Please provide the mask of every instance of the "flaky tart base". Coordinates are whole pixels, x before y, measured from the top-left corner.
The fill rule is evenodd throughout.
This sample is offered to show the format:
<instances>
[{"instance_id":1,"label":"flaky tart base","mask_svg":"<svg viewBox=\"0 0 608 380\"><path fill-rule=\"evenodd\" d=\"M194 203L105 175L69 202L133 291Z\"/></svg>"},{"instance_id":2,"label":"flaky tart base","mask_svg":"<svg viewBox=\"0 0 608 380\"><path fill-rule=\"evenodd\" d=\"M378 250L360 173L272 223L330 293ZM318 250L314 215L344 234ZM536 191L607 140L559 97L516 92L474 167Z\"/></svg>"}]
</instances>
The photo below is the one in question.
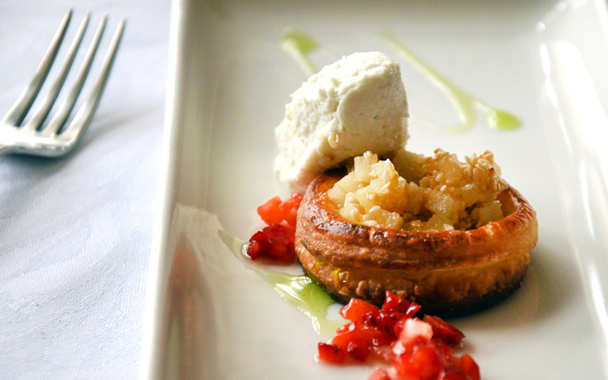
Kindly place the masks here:
<instances>
[{"instance_id":1,"label":"flaky tart base","mask_svg":"<svg viewBox=\"0 0 608 380\"><path fill-rule=\"evenodd\" d=\"M466 314L492 305L506 298L520 287L530 261L530 250L536 245L538 229L535 211L519 192L510 187L499 195L505 217L476 229L466 230L414 232L353 224L343 218L326 194L343 175L338 173L327 173L317 178L308 187L298 212L295 247L298 258L305 272L328 291L336 299L346 302L354 296L379 305L384 301L385 291L389 290L421 305L426 312L447 316Z\"/></svg>"}]
</instances>

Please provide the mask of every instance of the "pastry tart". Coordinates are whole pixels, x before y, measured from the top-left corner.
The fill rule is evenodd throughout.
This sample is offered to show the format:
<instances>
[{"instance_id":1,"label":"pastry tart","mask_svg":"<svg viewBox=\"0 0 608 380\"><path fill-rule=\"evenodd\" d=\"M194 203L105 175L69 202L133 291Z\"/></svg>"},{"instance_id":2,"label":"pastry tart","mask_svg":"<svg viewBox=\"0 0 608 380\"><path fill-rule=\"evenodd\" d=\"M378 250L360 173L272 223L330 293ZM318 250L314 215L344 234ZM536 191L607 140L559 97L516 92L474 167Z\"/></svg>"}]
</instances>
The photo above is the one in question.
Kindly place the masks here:
<instances>
[{"instance_id":1,"label":"pastry tart","mask_svg":"<svg viewBox=\"0 0 608 380\"><path fill-rule=\"evenodd\" d=\"M341 216L337 207L327 193L345 173L329 172L318 176L308 187L298 212L295 246L297 255L305 272L338 300L345 302L354 296L378 305L382 304L386 289L420 304L429 313L451 316L477 311L503 300L519 288L530 261L530 251L537 242L537 222L534 210L518 191L509 186L497 196L502 208L503 218L470 230L412 231L353 223Z\"/></svg>"}]
</instances>

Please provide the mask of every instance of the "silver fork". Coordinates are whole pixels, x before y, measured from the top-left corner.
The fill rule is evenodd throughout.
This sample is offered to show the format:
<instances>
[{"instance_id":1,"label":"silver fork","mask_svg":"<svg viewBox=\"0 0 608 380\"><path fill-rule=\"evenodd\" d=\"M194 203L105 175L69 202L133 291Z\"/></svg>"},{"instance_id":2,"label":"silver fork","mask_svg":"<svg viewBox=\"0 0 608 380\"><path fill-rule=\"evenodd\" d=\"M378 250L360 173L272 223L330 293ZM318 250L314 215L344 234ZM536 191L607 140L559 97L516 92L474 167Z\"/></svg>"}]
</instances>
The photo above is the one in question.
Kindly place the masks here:
<instances>
[{"instance_id":1,"label":"silver fork","mask_svg":"<svg viewBox=\"0 0 608 380\"><path fill-rule=\"evenodd\" d=\"M64 17L45 55L31 80L7 114L0 122L0 154L17 153L54 157L65 155L72 149L90 122L98 105L115 59L125 26L125 19L121 20L113 37L97 77L89 93L70 122L67 122L84 85L106 26L107 16L102 19L75 79L74 83L52 118L45 124L51 110L65 81L81 43L90 18L88 13L83 20L69 48L65 59L59 70L56 78L49 88L48 92L27 122L24 121L41 89L54 62L67 30L72 16L71 8Z\"/></svg>"}]
</instances>

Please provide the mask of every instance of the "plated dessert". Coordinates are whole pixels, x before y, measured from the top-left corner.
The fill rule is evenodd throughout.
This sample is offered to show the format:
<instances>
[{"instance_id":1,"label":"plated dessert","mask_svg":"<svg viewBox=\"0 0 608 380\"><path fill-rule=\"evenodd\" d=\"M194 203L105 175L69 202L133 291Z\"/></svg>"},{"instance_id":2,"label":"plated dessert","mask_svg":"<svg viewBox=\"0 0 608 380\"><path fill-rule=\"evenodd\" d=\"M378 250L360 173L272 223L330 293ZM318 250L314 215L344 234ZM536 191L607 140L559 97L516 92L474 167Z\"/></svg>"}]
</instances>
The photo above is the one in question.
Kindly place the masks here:
<instances>
[{"instance_id":1,"label":"plated dessert","mask_svg":"<svg viewBox=\"0 0 608 380\"><path fill-rule=\"evenodd\" d=\"M408 109L406 95L398 64L381 53L354 53L324 68L308 80L292 96L292 102L286 106L285 118L275 131L279 152L275 165L279 178L289 186L306 191L298 213L295 243L295 250L304 270L336 298L345 302L355 296L381 306L387 290L420 304L428 311L445 315L463 314L489 306L507 297L520 286L530 260L529 253L537 241L537 224L535 212L523 196L500 177L500 170L491 152L469 156L461 163L456 156L438 149L433 156L425 157L406 150Z\"/></svg>"},{"instance_id":2,"label":"plated dessert","mask_svg":"<svg viewBox=\"0 0 608 380\"><path fill-rule=\"evenodd\" d=\"M297 258L305 273L336 299L347 304L339 313L351 323L338 330L331 342L319 344L320 359L325 362L364 361L370 357L392 366L390 371L378 370L369 379L450 378L479 379L479 368L469 355L452 356L452 348L459 345L464 335L434 314L450 316L474 312L503 300L520 287L530 261L530 252L536 244L538 231L536 214L524 197L504 180L491 151L471 155L460 161L457 156L438 148L428 157L406 150L408 105L399 65L382 53L372 52L346 56L312 76L293 94L282 122L275 130L279 153L275 161L275 169L281 182L298 191L283 202L276 196L257 210L268 226L251 238L246 253L252 259L267 257L286 264Z\"/></svg>"}]
</instances>

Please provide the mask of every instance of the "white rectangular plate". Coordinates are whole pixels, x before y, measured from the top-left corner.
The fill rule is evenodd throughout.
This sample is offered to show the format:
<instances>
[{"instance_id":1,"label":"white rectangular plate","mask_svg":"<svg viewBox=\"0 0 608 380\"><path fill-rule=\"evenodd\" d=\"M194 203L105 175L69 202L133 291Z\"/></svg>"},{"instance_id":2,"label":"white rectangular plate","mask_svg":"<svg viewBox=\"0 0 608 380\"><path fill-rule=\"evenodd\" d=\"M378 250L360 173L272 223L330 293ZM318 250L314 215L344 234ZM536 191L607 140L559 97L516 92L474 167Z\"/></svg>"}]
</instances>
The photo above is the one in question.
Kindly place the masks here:
<instances>
[{"instance_id":1,"label":"white rectangular plate","mask_svg":"<svg viewBox=\"0 0 608 380\"><path fill-rule=\"evenodd\" d=\"M276 194L285 196L289 191L275 180L272 161L276 152L273 130L283 117L284 105L306 77L297 62L280 47L280 37L288 27L309 34L321 47L309 56L317 69L355 51L381 51L400 62L411 112L443 125L456 124L457 116L443 92L387 44L381 33L388 32L450 81L481 101L519 116L524 125L515 131L501 131L488 128L479 109L477 125L465 133L450 133L411 120L408 150L427 154L439 146L462 157L490 149L503 169L503 177L527 197L539 214L539 241L522 288L506 301L493 308L452 322L467 335L465 350L475 357L485 379L604 379L608 377L606 288L608 279L608 156L608 125L607 24L605 4L599 0L515 2L457 1L353 1L345 2L299 1L211 1L179 0L174 3L165 156L165 188L151 262L143 378L240 379L367 379L372 366L331 367L314 362L317 342L328 339L317 335L306 317L283 300L267 284L235 258L218 237L218 228L245 241L261 225L254 208Z\"/></svg>"}]
</instances>

